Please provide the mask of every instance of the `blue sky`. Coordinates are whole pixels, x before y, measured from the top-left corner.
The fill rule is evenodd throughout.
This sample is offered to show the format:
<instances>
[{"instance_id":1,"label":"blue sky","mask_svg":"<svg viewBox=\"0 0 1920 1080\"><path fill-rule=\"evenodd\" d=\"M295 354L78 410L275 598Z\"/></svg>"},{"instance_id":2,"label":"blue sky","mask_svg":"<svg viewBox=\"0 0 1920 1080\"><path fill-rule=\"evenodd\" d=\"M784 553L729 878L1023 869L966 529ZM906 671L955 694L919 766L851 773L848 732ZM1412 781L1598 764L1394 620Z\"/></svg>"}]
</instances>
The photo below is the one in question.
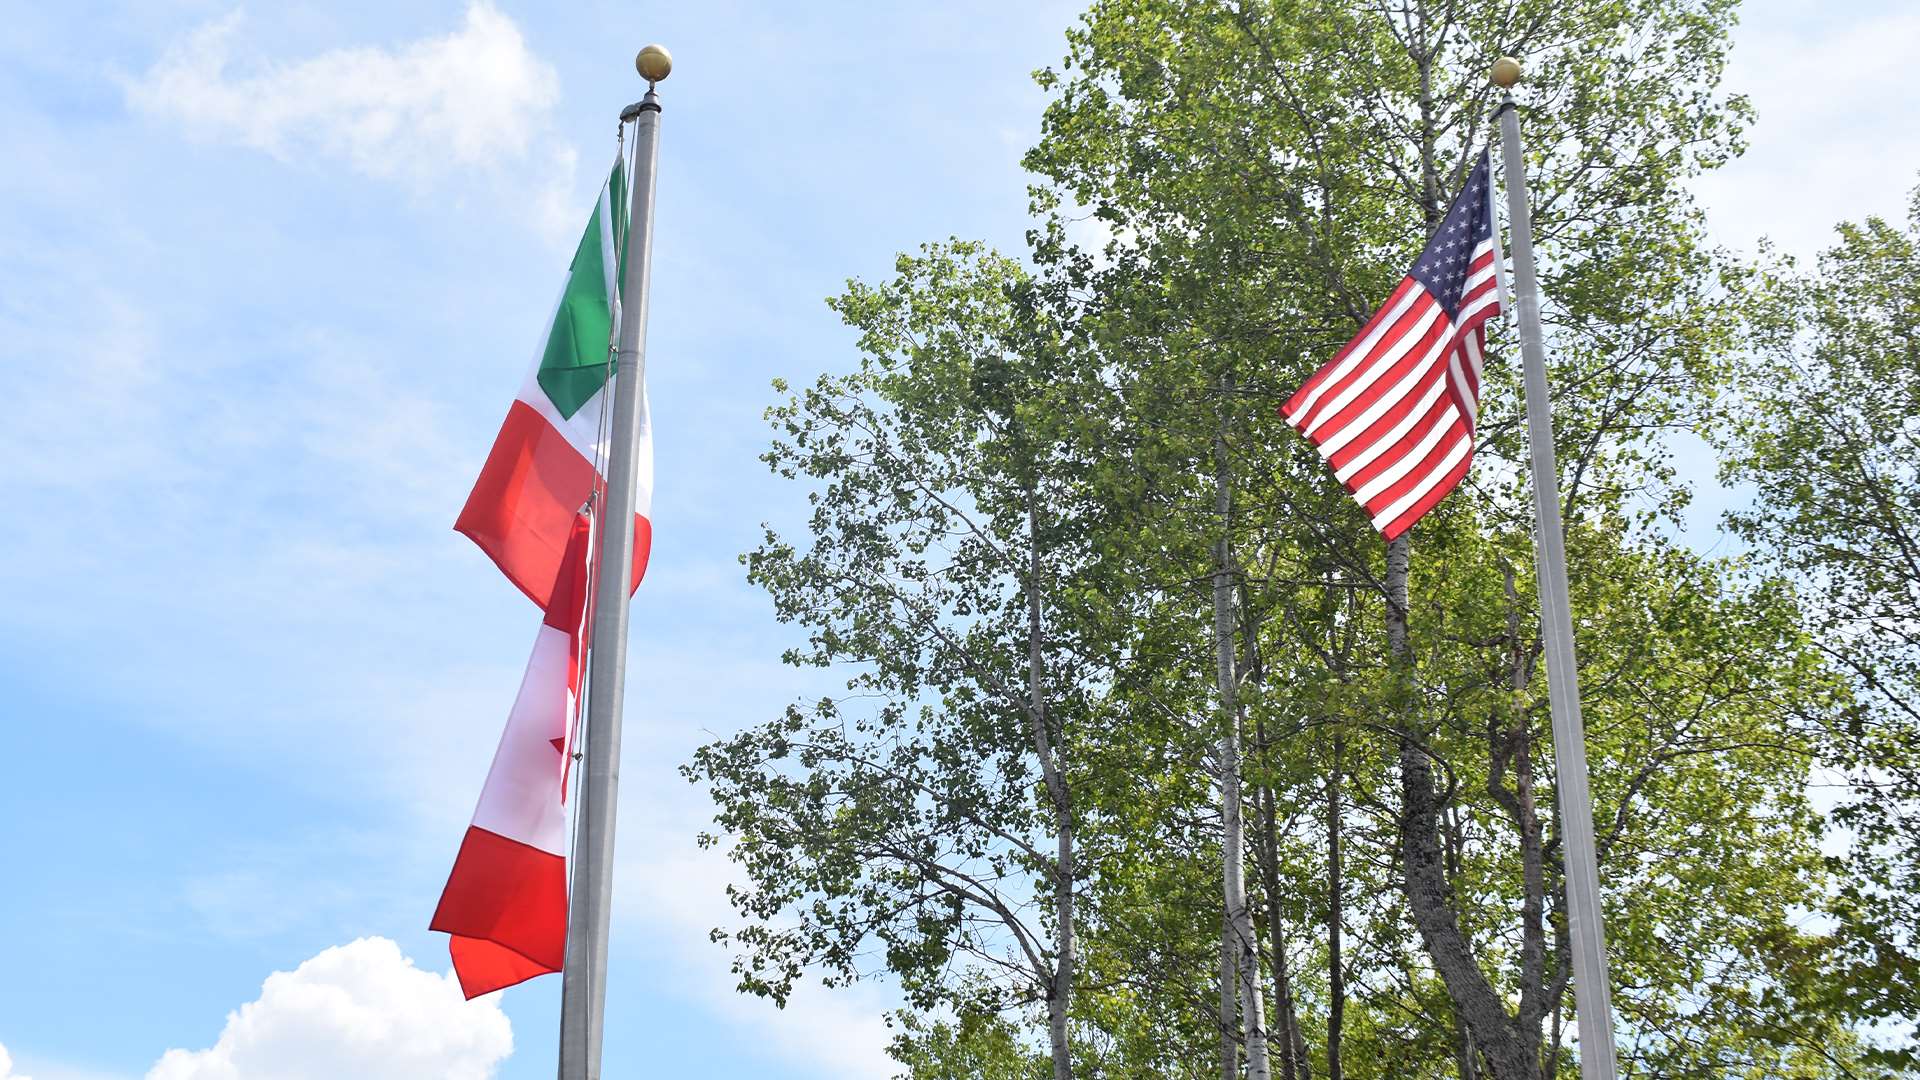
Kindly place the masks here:
<instances>
[{"instance_id":1,"label":"blue sky","mask_svg":"<svg viewBox=\"0 0 1920 1080\"><path fill-rule=\"evenodd\" d=\"M883 987L803 994L783 1013L739 997L705 929L724 919L725 864L692 846L707 806L673 771L701 741L771 716L808 681L776 663L786 635L734 563L766 519L793 521L802 503L758 464L769 381L846 365L852 341L820 301L850 276L883 277L896 250L958 234L1019 251L1027 203L1017 157L1035 136L1042 98L1027 74L1059 57L1076 5L616 4L26 4L0 1L0 115L7 117L0 203L0 703L0 1074L50 1080L327 1075L343 1031L379 1018L379 1054L402 1075L549 1076L559 985L544 979L469 1008L445 984L445 940L424 931L532 641L534 611L450 525L525 367L612 145L615 114L641 91L630 56L647 39L670 45L678 66L666 85L650 355L658 467L655 558L635 608L607 1054L609 1075L698 1067L705 1075L886 1076ZM1749 6L1731 78L1762 110L1748 157L1698 187L1722 241L1747 248L1763 233L1810 254L1837 218L1899 213L1920 169L1920 136L1900 107L1920 17L1896 3L1802 5L1779 1ZM1696 454L1689 457L1709 511L1738 496L1713 491Z\"/></svg>"}]
</instances>

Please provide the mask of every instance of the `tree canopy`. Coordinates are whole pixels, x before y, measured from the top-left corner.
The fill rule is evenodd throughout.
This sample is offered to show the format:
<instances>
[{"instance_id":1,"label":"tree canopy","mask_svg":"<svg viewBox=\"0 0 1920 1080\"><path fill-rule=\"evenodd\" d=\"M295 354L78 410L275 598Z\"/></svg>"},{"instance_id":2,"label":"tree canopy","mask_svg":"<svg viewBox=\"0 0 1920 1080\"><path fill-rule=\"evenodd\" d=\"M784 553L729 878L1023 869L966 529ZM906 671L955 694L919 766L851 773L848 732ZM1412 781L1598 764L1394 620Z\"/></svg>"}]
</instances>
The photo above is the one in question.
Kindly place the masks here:
<instances>
[{"instance_id":1,"label":"tree canopy","mask_svg":"<svg viewBox=\"0 0 1920 1080\"><path fill-rule=\"evenodd\" d=\"M894 1054L908 1076L1551 1078L1577 1074L1565 891L1512 340L1494 333L1474 472L1404 543L1386 546L1276 406L1354 333L1403 274L1492 130L1491 59L1516 52L1536 78L1521 94L1555 392L1556 428L1621 1066L1630 1076L1855 1077L1911 1062L1882 1022L1912 1014L1915 966L1911 608L1917 576L1897 555L1912 527L1911 393L1919 366L1913 236L1876 221L1848 231L1820 277L1750 268L1709 247L1685 182L1739 153L1750 115L1718 85L1736 9L1730 0L1097 1L1068 34L1065 60L1036 76L1050 98L1031 152L1033 224L1024 260L955 240L902 256L891 281L850 284L831 306L857 335L857 361L776 403L768 466L808 491L805 537L769 533L745 565L807 641L788 662L850 669L846 696L808 702L701 750L686 772L715 795L718 832L744 876L725 927L743 989L780 999L810 970L831 982L885 974L905 991ZM1797 478L1735 520L1754 553L1710 558L1680 544L1672 525L1689 492L1668 461L1669 432L1713 428L1734 479ZM1805 379L1848 398L1854 414L1804 408ZM1812 795L1836 768L1855 785L1838 808ZM1833 448L1835 426L1867 433L1872 449ZM1824 852L1837 824L1854 830L1849 856Z\"/></svg>"}]
</instances>

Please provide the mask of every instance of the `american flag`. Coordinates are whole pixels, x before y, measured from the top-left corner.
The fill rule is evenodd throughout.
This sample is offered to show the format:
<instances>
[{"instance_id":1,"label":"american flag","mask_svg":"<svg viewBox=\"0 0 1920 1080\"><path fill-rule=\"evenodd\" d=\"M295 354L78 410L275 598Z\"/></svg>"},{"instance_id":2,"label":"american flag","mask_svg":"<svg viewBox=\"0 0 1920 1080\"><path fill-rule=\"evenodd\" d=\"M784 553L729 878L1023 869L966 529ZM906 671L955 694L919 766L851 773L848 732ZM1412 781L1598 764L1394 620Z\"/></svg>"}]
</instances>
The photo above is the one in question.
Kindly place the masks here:
<instances>
[{"instance_id":1,"label":"american flag","mask_svg":"<svg viewBox=\"0 0 1920 1080\"><path fill-rule=\"evenodd\" d=\"M1489 155L1483 151L1468 180L1413 268L1355 338L1315 374L1282 406L1281 414L1315 446L1389 541L1399 537L1458 484L1471 464L1487 322L1500 312L1499 251L1494 231Z\"/></svg>"}]
</instances>

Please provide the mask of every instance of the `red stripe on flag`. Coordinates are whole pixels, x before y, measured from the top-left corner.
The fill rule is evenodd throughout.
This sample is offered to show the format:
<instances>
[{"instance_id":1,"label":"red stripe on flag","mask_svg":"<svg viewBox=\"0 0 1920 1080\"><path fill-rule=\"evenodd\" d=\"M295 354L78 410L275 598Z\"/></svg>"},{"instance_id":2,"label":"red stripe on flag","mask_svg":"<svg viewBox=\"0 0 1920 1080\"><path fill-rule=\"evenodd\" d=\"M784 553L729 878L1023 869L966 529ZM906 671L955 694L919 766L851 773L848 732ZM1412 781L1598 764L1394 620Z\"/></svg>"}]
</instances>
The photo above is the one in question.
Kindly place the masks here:
<instances>
[{"instance_id":1,"label":"red stripe on flag","mask_svg":"<svg viewBox=\"0 0 1920 1080\"><path fill-rule=\"evenodd\" d=\"M1451 399L1446 393L1441 393L1401 438L1372 461L1344 481L1347 489L1355 494L1409 453L1427 436L1446 413ZM1423 399L1427 387L1422 388ZM1435 377L1441 377L1437 371Z\"/></svg>"},{"instance_id":2,"label":"red stripe on flag","mask_svg":"<svg viewBox=\"0 0 1920 1080\"><path fill-rule=\"evenodd\" d=\"M1357 415L1356 405L1362 410L1388 388L1425 354L1436 328L1444 325L1444 316L1423 289L1419 289L1402 317L1386 330L1354 367L1315 402L1311 411L1295 423L1317 446L1329 439ZM1380 364L1385 356L1404 344L1404 353L1394 360L1392 371L1381 371ZM1336 401L1357 386L1363 386L1351 401L1336 406ZM1410 337L1424 321L1425 328L1417 339ZM1329 416L1329 410L1338 407L1339 412Z\"/></svg>"},{"instance_id":3,"label":"red stripe on flag","mask_svg":"<svg viewBox=\"0 0 1920 1080\"><path fill-rule=\"evenodd\" d=\"M1410 419L1416 409L1431 409L1431 405L1423 405L1434 392L1434 388L1441 373L1437 366L1428 368L1414 387L1398 402L1363 432L1337 450L1328 460L1338 474L1371 452L1378 456L1355 468L1355 473L1344 478L1350 488L1365 481L1356 479L1358 475L1377 473L1381 458L1390 460L1399 453L1398 447L1406 443L1405 432L1395 436L1396 427L1403 424L1411 426L1419 422L1417 418ZM1392 444L1384 444L1391 436Z\"/></svg>"},{"instance_id":4,"label":"red stripe on flag","mask_svg":"<svg viewBox=\"0 0 1920 1080\"><path fill-rule=\"evenodd\" d=\"M1432 362L1432 352L1451 330L1443 312L1423 297L1414 307L1422 312L1432 311L1431 320L1417 339L1404 334L1396 337L1392 347L1404 347L1402 354L1385 367L1387 344L1374 351L1377 359L1369 362L1369 368L1376 376L1315 433L1323 446L1360 419L1364 412L1389 395L1400 393L1405 389L1401 384L1411 376L1416 384L1424 379L1422 374ZM1357 437L1363 433L1355 430L1348 438Z\"/></svg>"},{"instance_id":5,"label":"red stripe on flag","mask_svg":"<svg viewBox=\"0 0 1920 1080\"><path fill-rule=\"evenodd\" d=\"M1366 507L1370 514L1378 514L1411 492L1419 490L1429 481L1432 468L1438 464L1452 448L1468 435L1463 419L1457 418L1422 456L1421 463L1425 468L1417 465L1383 491L1375 495Z\"/></svg>"},{"instance_id":6,"label":"red stripe on flag","mask_svg":"<svg viewBox=\"0 0 1920 1080\"><path fill-rule=\"evenodd\" d=\"M1500 311L1497 299L1479 310L1467 315L1460 325L1457 331L1461 335L1474 332L1483 334L1481 343L1484 347L1484 324L1496 317Z\"/></svg>"},{"instance_id":7,"label":"red stripe on flag","mask_svg":"<svg viewBox=\"0 0 1920 1080\"><path fill-rule=\"evenodd\" d=\"M1281 408L1283 416L1298 426L1307 419L1295 415L1318 385L1329 376L1393 309L1410 289L1419 287L1412 277L1406 277L1363 327L1334 357L1315 372Z\"/></svg>"},{"instance_id":8,"label":"red stripe on flag","mask_svg":"<svg viewBox=\"0 0 1920 1080\"><path fill-rule=\"evenodd\" d=\"M1454 490L1469 470L1472 462L1472 457L1470 453L1461 459L1432 489L1427 495L1413 504L1405 513L1382 529L1383 537L1390 542L1409 529L1420 518Z\"/></svg>"},{"instance_id":9,"label":"red stripe on flag","mask_svg":"<svg viewBox=\"0 0 1920 1080\"><path fill-rule=\"evenodd\" d=\"M509 580L542 609L547 609L576 515L595 488L596 474L592 464L529 404L514 401L454 528L474 541ZM646 519L636 515L633 585L638 587L650 554L651 528Z\"/></svg>"},{"instance_id":10,"label":"red stripe on flag","mask_svg":"<svg viewBox=\"0 0 1920 1080\"><path fill-rule=\"evenodd\" d=\"M564 960L568 901L564 858L477 827L469 826L429 929L454 935L451 951L455 969L464 993L469 999L561 968Z\"/></svg>"},{"instance_id":11,"label":"red stripe on flag","mask_svg":"<svg viewBox=\"0 0 1920 1080\"><path fill-rule=\"evenodd\" d=\"M1493 291L1497 286L1497 282L1492 276L1472 288L1463 294L1460 306L1463 310L1482 297Z\"/></svg>"},{"instance_id":12,"label":"red stripe on flag","mask_svg":"<svg viewBox=\"0 0 1920 1080\"><path fill-rule=\"evenodd\" d=\"M1380 421L1389 416L1403 417L1419 400L1443 366L1443 357L1435 353L1450 331L1443 313L1439 313L1427 332L1392 369L1345 409L1342 414L1320 432L1322 445L1361 417L1365 410L1390 393L1401 393L1401 398L1364 429L1356 432L1327 459L1338 470L1367 448L1371 441L1392 431L1392 422L1382 427ZM1402 387L1403 380L1410 384Z\"/></svg>"}]
</instances>

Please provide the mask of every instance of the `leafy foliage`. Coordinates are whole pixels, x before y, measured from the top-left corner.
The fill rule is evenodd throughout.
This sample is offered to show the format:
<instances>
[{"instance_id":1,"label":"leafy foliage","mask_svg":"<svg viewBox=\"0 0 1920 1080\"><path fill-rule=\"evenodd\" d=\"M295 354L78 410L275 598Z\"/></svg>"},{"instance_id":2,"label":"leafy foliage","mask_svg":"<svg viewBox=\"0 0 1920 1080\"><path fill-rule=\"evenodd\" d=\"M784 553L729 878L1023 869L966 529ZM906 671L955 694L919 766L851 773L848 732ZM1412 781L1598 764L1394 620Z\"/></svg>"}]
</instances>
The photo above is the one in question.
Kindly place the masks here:
<instances>
[{"instance_id":1,"label":"leafy foliage","mask_svg":"<svg viewBox=\"0 0 1920 1080\"><path fill-rule=\"evenodd\" d=\"M957 241L902 258L887 284L852 283L832 306L860 336L858 369L822 379L773 408L770 466L810 492L806 543L770 533L746 565L808 641L789 662L850 668L848 697L811 703L699 752L688 774L714 791L720 833L747 878L732 896L744 925L726 932L745 989L781 999L809 968L836 982L885 970L907 994L896 1056L914 1076L1197 1077L1235 1072L1256 1012L1222 995L1221 789L1233 779L1248 793L1246 870L1274 1070L1284 1077L1540 1080L1576 1075L1568 936L1516 381L1496 335L1473 479L1418 526L1411 569L1395 560L1275 408L1390 292L1489 131L1496 102L1482 75L1494 55L1521 52L1539 88L1524 100L1596 817L1622 1065L1631 1076L1842 1078L1901 1061L1859 1034L1912 999L1912 857L1899 798L1862 798L1846 811L1863 840L1848 864L1821 857L1825 818L1807 794L1817 761L1888 775L1913 759L1892 720L1862 704L1856 661L1884 668L1781 577L1679 548L1661 527L1688 497L1666 461L1664 432L1702 427L1727 403L1743 318L1764 307L1782 320L1774 358L1802 357L1798 325L1912 351L1912 303L1860 327L1807 322L1817 288L1769 276L1759 289L1705 245L1685 181L1739 152L1748 109L1717 89L1734 10L1731 0L1406 0L1098 0L1070 33L1035 148L1030 265ZM1791 449L1787 383L1776 396L1740 389L1746 446ZM1824 512L1809 493L1806 513L1757 509L1749 531L1813 529ZM1876 225L1861 260L1899 247ZM1236 768L1225 735L1237 722L1246 740ZM1740 470L1779 468L1757 448ZM1823 563L1758 568L1815 576Z\"/></svg>"},{"instance_id":2,"label":"leafy foliage","mask_svg":"<svg viewBox=\"0 0 1920 1080\"><path fill-rule=\"evenodd\" d=\"M1750 282L1752 346L1723 432L1725 477L1754 486L1753 505L1729 515L1729 522L1777 571L1800 583L1808 633L1849 679L1853 706L1825 741L1826 761L1850 782L1851 797L1835 815L1851 832L1850 850L1834 867L1846 882L1827 908L1843 930L1832 938L1835 966L1817 975L1829 994L1870 1015L1903 1025L1902 1038L1878 1055L1893 1064L1920 1066L1920 823L1920 551L1920 190L1915 191L1906 229L1878 218L1839 227L1839 242L1809 275L1784 262L1759 269Z\"/></svg>"}]
</instances>

